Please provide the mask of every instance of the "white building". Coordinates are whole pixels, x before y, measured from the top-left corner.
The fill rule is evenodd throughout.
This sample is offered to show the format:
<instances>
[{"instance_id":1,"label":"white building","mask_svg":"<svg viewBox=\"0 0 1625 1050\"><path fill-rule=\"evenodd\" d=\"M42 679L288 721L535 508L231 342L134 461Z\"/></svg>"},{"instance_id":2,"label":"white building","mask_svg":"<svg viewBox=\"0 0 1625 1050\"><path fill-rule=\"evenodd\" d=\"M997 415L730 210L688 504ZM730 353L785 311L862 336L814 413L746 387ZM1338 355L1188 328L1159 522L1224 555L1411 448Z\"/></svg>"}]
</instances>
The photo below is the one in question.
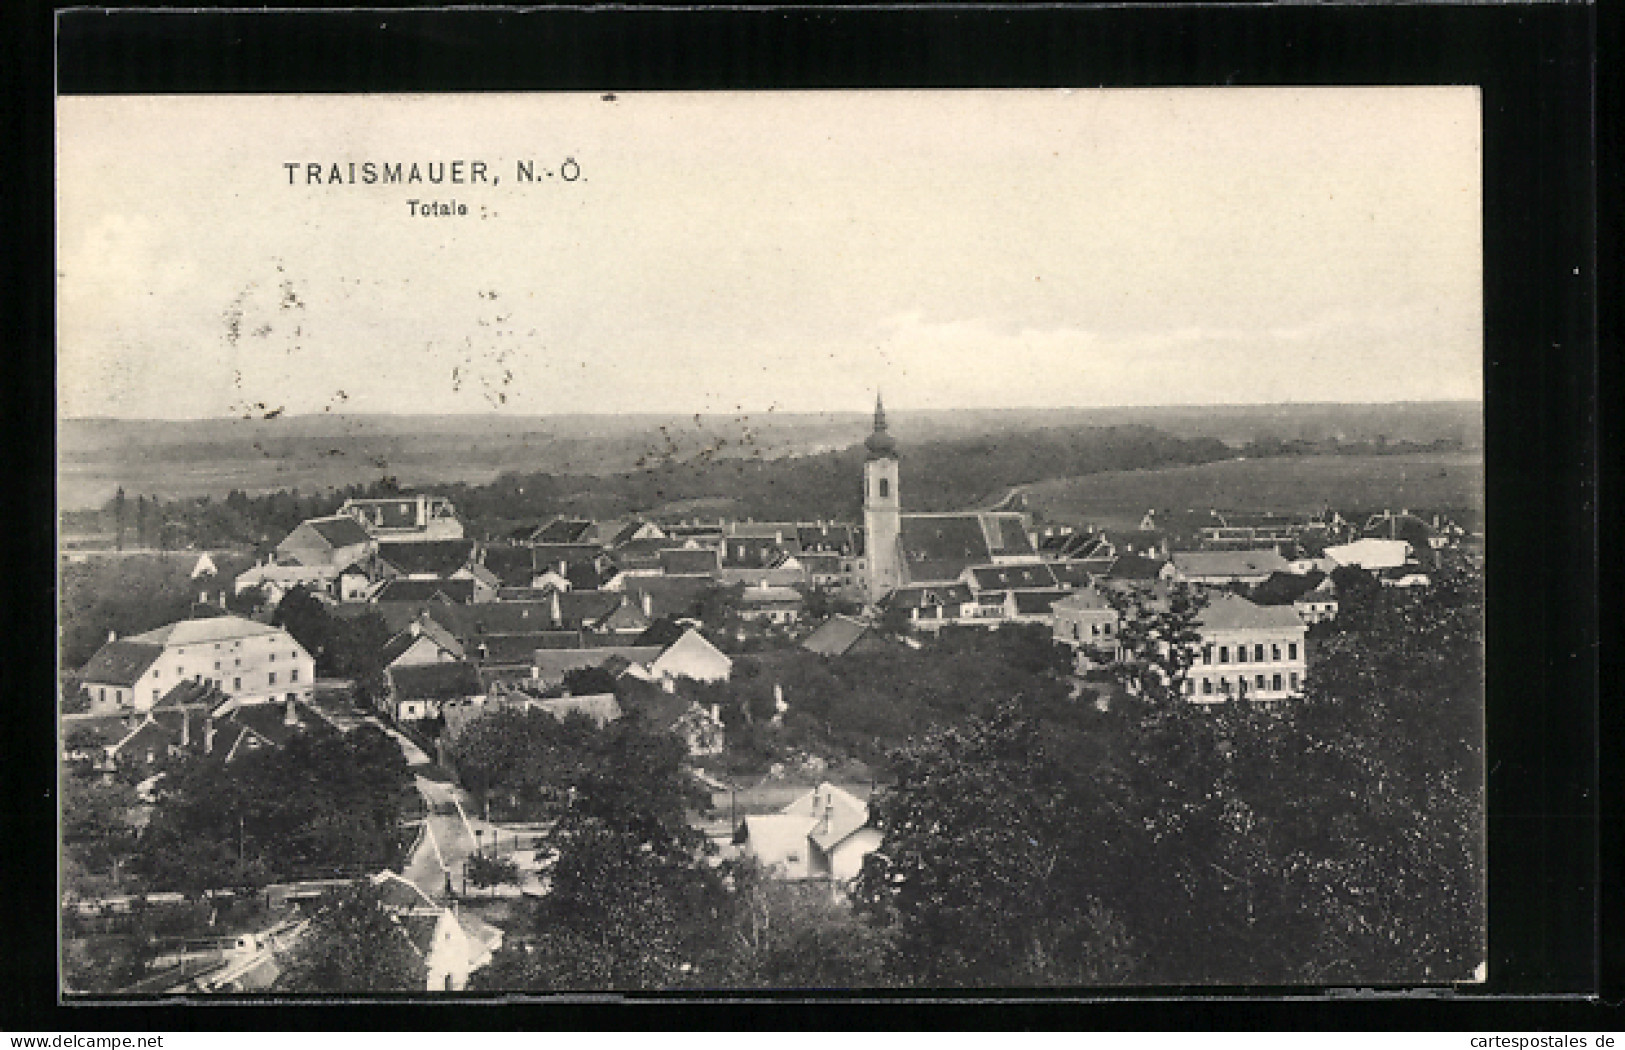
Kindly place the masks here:
<instances>
[{"instance_id":1,"label":"white building","mask_svg":"<svg viewBox=\"0 0 1625 1050\"><path fill-rule=\"evenodd\" d=\"M1198 625L1202 640L1186 682L1186 695L1194 702L1210 703L1235 698L1263 701L1283 700L1301 694L1307 667L1306 625L1290 606L1261 606L1232 594L1217 594L1201 612Z\"/></svg>"},{"instance_id":2,"label":"white building","mask_svg":"<svg viewBox=\"0 0 1625 1050\"><path fill-rule=\"evenodd\" d=\"M745 816L745 838L741 852L758 860L766 868L781 877L793 880L826 879L844 883L858 876L864 857L878 848L883 838L879 830L869 825L868 803L826 781L774 814Z\"/></svg>"},{"instance_id":3,"label":"white building","mask_svg":"<svg viewBox=\"0 0 1625 1050\"><path fill-rule=\"evenodd\" d=\"M211 684L242 704L310 700L315 675L313 658L284 630L233 615L180 621L130 638L109 640L81 670L80 681L90 697L93 711L124 708L144 712L177 684L187 681Z\"/></svg>"}]
</instances>

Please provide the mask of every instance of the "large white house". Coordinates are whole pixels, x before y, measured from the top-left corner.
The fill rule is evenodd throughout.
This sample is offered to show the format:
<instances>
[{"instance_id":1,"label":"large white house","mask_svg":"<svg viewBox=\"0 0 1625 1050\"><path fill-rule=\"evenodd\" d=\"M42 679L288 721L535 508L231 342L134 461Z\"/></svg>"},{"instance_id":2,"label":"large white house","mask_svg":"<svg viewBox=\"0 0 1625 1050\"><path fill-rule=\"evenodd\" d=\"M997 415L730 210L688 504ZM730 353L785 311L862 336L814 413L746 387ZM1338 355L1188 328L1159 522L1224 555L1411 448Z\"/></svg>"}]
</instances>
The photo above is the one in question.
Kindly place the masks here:
<instances>
[{"instance_id":1,"label":"large white house","mask_svg":"<svg viewBox=\"0 0 1625 1050\"><path fill-rule=\"evenodd\" d=\"M81 687L88 693L93 711L129 710L146 711L177 684L188 681L211 684L241 704L310 700L314 679L314 659L286 630L235 616L183 620L125 639L111 638L80 671Z\"/></svg>"}]
</instances>

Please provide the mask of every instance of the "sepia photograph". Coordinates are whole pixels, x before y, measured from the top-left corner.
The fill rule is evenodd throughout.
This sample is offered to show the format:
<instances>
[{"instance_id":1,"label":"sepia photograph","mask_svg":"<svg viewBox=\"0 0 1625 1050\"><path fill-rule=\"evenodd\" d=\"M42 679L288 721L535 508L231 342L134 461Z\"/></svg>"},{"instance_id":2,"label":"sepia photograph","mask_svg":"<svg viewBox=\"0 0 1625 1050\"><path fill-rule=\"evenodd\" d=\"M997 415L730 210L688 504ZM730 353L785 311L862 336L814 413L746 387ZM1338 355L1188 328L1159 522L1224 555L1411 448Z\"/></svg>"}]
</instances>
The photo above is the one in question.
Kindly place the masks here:
<instances>
[{"instance_id":1,"label":"sepia photograph","mask_svg":"<svg viewBox=\"0 0 1625 1050\"><path fill-rule=\"evenodd\" d=\"M56 99L58 957L62 997L429 996L1066 990L1091 995L1170 987L1480 987L1489 977L1486 801L1483 117L1480 90L1469 86L341 94L63 94Z\"/></svg>"}]
</instances>

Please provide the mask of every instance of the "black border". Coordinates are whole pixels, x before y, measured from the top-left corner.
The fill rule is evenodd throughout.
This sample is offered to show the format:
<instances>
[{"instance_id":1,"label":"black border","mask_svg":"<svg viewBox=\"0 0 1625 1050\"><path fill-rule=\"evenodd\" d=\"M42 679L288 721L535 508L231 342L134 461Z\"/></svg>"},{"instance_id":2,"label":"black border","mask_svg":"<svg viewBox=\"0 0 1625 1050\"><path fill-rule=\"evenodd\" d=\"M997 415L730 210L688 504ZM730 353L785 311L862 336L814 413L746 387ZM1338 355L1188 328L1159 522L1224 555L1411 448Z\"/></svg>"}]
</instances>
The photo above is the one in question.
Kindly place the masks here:
<instances>
[{"instance_id":1,"label":"black border","mask_svg":"<svg viewBox=\"0 0 1625 1050\"><path fill-rule=\"evenodd\" d=\"M1593 67L1597 11L1586 5L1335 7L612 9L160 13L101 9L62 13L58 67L53 58L54 9L27 6L18 62L4 62L25 104L3 117L27 160L8 200L21 245L19 279L7 281L6 449L26 464L14 495L8 616L8 657L0 667L7 746L0 773L5 833L26 843L3 851L5 912L28 938L0 955L3 1026L63 1030L245 1028L572 1026L823 1028L907 1024L911 1027L1386 1028L1619 1028L1577 998L1487 1000L1485 995L1620 994L1618 970L1599 971L1596 892L1620 890L1618 863L1598 881L1597 653L1599 597L1597 553L1598 387ZM1341 84L1478 84L1483 86L1489 601L1492 980L1486 992L1401 1001L1295 999L1280 1005L1227 999L1089 1004L935 1004L920 1014L836 1001L745 1006L546 1005L516 1012L410 1004L296 1012L274 1007L56 1007L53 923L17 925L16 916L54 915L52 710L41 698L54 695L53 370L51 99L54 72L64 93L310 91L589 90ZM1617 796L1611 799L1607 841L1617 863Z\"/></svg>"}]
</instances>

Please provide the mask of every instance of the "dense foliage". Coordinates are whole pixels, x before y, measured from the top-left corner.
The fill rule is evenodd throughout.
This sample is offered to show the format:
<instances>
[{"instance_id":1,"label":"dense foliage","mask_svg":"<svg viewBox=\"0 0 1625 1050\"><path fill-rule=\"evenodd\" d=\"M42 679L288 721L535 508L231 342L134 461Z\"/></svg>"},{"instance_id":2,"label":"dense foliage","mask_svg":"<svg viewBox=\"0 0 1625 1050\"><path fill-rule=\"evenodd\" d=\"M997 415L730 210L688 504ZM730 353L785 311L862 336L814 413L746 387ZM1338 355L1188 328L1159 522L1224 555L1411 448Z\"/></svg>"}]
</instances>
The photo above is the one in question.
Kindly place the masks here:
<instances>
[{"instance_id":1,"label":"dense foliage","mask_svg":"<svg viewBox=\"0 0 1625 1050\"><path fill-rule=\"evenodd\" d=\"M1216 709L1147 695L1109 707L1013 702L987 717L938 731L895 757L896 785L873 803L886 839L864 868L859 887L866 909L890 921L899 939L894 965L917 981L958 985L1115 981L1156 984L1443 981L1468 979L1484 958L1482 592L1477 575L1458 568L1434 588L1410 592L1378 587L1357 598L1320 642L1305 700L1277 712L1238 702Z\"/></svg>"},{"instance_id":2,"label":"dense foliage","mask_svg":"<svg viewBox=\"0 0 1625 1050\"><path fill-rule=\"evenodd\" d=\"M399 824L411 799L411 779L399 747L378 729L365 726L343 735L314 724L282 746L240 751L229 763L215 755L182 758L159 782L152 819L140 837L130 865L152 888L196 893L210 888L258 886L270 881L302 877L330 877L333 873L381 869L397 861L401 845Z\"/></svg>"},{"instance_id":3,"label":"dense foliage","mask_svg":"<svg viewBox=\"0 0 1625 1050\"><path fill-rule=\"evenodd\" d=\"M424 991L428 968L382 899L379 890L365 879L325 895L303 936L278 960L282 970L274 990L285 992L339 993Z\"/></svg>"}]
</instances>

